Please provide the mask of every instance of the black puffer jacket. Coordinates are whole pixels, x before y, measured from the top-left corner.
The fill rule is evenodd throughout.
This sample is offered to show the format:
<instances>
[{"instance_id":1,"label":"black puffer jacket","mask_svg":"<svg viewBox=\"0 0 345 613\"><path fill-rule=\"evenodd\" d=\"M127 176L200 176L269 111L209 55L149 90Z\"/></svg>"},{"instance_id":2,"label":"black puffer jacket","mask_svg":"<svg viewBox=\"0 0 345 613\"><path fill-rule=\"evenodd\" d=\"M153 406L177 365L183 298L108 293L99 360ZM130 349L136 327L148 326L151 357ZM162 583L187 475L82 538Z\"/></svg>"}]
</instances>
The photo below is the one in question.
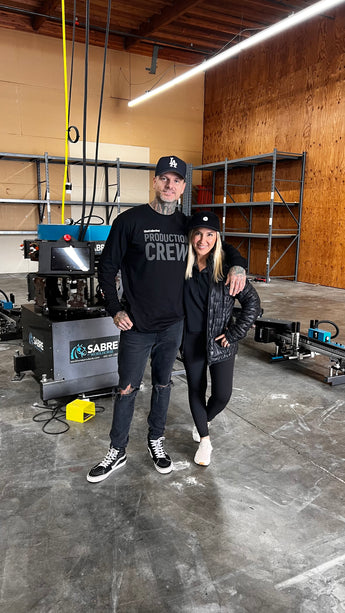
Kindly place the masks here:
<instances>
[{"instance_id":1,"label":"black puffer jacket","mask_svg":"<svg viewBox=\"0 0 345 613\"><path fill-rule=\"evenodd\" d=\"M229 286L225 286L224 282L216 283L211 280L208 302L207 341L207 354L208 364L212 364L229 358L236 354L238 349L238 341L246 336L246 334L261 312L260 301L258 294L252 285L247 281L244 289L234 297L229 295ZM214 339L224 333L230 345L225 348L218 344ZM232 316L235 300L239 301L242 307L239 315L235 320Z\"/></svg>"}]
</instances>

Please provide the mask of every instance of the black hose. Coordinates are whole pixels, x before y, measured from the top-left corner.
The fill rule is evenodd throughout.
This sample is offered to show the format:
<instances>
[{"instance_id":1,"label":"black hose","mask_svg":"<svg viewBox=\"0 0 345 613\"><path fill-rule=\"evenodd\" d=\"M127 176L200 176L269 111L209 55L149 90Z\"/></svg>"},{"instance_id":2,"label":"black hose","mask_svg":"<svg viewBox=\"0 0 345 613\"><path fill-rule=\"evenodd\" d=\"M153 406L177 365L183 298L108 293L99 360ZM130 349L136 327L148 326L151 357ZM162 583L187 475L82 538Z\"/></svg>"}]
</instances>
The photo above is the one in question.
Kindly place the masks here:
<instances>
[{"instance_id":1,"label":"black hose","mask_svg":"<svg viewBox=\"0 0 345 613\"><path fill-rule=\"evenodd\" d=\"M103 225L104 223L104 218L98 215L94 214L91 215L92 219L98 219L101 221L98 223L92 223L92 225ZM73 222L73 225L77 225L81 223L81 219L77 220L78 221Z\"/></svg>"},{"instance_id":2,"label":"black hose","mask_svg":"<svg viewBox=\"0 0 345 613\"><path fill-rule=\"evenodd\" d=\"M89 21L90 5L90 0L86 0L86 11L85 34L85 54L84 77L84 93L83 116L83 189L82 210L81 217L82 221L79 232L78 239L80 242L83 231L86 206L86 173L87 169L86 160L87 126L87 104L88 82L88 67L89 45L89 37L90 25Z\"/></svg>"},{"instance_id":3,"label":"black hose","mask_svg":"<svg viewBox=\"0 0 345 613\"><path fill-rule=\"evenodd\" d=\"M9 302L8 296L7 295L4 291L0 289L0 291L3 295L4 296L6 301Z\"/></svg>"},{"instance_id":4,"label":"black hose","mask_svg":"<svg viewBox=\"0 0 345 613\"><path fill-rule=\"evenodd\" d=\"M339 327L333 322L329 320L319 320L318 323L318 327L321 323L322 324L326 323L331 325L335 328L336 332L334 335L331 335L331 339L333 339L337 337L339 333Z\"/></svg>"},{"instance_id":5,"label":"black hose","mask_svg":"<svg viewBox=\"0 0 345 613\"><path fill-rule=\"evenodd\" d=\"M107 50L108 46L110 24L111 10L111 0L108 0L108 8L107 15L106 32L104 50L103 68L102 77L100 99L98 119L97 132L96 139L95 160L94 175L93 188L92 203L90 211L88 217L86 225L84 226L80 236L81 236L80 240L84 240L87 229L89 227L94 207L96 193L97 181L98 155L100 132L101 121L104 90L106 67Z\"/></svg>"},{"instance_id":6,"label":"black hose","mask_svg":"<svg viewBox=\"0 0 345 613\"><path fill-rule=\"evenodd\" d=\"M70 125L71 101L72 94L73 74L74 62L75 40L76 14L76 0L74 0L73 18L72 41L71 61L70 76L69 96L68 105L68 141L74 144L78 142L80 137L78 127ZM67 182L70 183L69 170L67 166ZM74 138L72 135L74 130Z\"/></svg>"}]
</instances>

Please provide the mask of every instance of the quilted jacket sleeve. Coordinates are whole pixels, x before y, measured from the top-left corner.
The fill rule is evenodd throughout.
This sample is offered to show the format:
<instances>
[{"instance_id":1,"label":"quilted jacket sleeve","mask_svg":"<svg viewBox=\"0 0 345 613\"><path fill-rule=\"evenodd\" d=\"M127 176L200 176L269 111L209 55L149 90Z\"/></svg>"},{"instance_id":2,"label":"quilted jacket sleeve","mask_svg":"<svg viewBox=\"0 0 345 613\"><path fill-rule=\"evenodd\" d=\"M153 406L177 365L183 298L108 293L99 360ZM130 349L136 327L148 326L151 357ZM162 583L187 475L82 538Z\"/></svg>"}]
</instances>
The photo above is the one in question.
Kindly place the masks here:
<instances>
[{"instance_id":1,"label":"quilted jacket sleeve","mask_svg":"<svg viewBox=\"0 0 345 613\"><path fill-rule=\"evenodd\" d=\"M241 310L236 319L229 324L228 329L225 333L225 335L229 343L233 343L245 337L248 331L255 321L261 312L260 299L255 289L247 279L245 287L240 293L236 295L236 299L241 303Z\"/></svg>"}]
</instances>

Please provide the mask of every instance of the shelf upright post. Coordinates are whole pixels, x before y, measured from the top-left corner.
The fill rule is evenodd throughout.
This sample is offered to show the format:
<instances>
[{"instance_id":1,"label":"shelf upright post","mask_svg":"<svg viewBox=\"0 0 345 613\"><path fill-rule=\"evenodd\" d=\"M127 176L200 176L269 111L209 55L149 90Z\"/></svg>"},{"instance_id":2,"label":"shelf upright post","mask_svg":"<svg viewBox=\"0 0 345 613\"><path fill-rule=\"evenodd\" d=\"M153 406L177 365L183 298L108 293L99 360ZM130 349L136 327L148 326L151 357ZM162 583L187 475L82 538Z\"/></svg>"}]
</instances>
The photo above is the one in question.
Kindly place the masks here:
<instances>
[{"instance_id":1,"label":"shelf upright post","mask_svg":"<svg viewBox=\"0 0 345 613\"><path fill-rule=\"evenodd\" d=\"M105 164L104 168L105 180L105 202L109 204L109 168L108 164ZM106 222L106 224L109 225L110 219L109 208L107 205L105 208Z\"/></svg>"},{"instance_id":2,"label":"shelf upright post","mask_svg":"<svg viewBox=\"0 0 345 613\"><path fill-rule=\"evenodd\" d=\"M300 235L302 215L302 208L304 188L305 167L306 161L306 152L304 151L302 155L301 162L300 190L299 191L299 201L298 224L297 241L296 248L295 267L295 271L294 280L297 281L298 279L298 264L299 260L300 240Z\"/></svg>"},{"instance_id":3,"label":"shelf upright post","mask_svg":"<svg viewBox=\"0 0 345 613\"><path fill-rule=\"evenodd\" d=\"M224 190L223 199L222 220L222 238L223 242L225 240L226 220L226 215L227 195L228 173L228 160L229 159L225 158L224 167Z\"/></svg>"},{"instance_id":4,"label":"shelf upright post","mask_svg":"<svg viewBox=\"0 0 345 613\"><path fill-rule=\"evenodd\" d=\"M188 191L188 207L189 213L187 214L191 215L192 213L192 199L193 179L193 165L189 163L188 182L189 186Z\"/></svg>"},{"instance_id":5,"label":"shelf upright post","mask_svg":"<svg viewBox=\"0 0 345 613\"><path fill-rule=\"evenodd\" d=\"M36 167L37 189L37 199L42 202L42 195L41 166L40 160L37 157L35 160ZM41 223L43 219L44 209L44 205L40 202L38 207L39 211L39 222Z\"/></svg>"},{"instance_id":6,"label":"shelf upright post","mask_svg":"<svg viewBox=\"0 0 345 613\"><path fill-rule=\"evenodd\" d=\"M250 198L250 202L253 202L254 196L254 192L255 170L255 165L253 164L251 168L251 179ZM248 272L250 272L250 268L251 246L251 239L249 236L248 241L247 259L248 265ZM250 234L252 231L253 206L249 206L249 226L248 230Z\"/></svg>"},{"instance_id":7,"label":"shelf upright post","mask_svg":"<svg viewBox=\"0 0 345 613\"><path fill-rule=\"evenodd\" d=\"M216 171L212 171L212 203L215 203L216 184Z\"/></svg>"},{"instance_id":8,"label":"shelf upright post","mask_svg":"<svg viewBox=\"0 0 345 613\"><path fill-rule=\"evenodd\" d=\"M51 213L50 194L49 173L49 163L48 154L46 151L44 155L45 165L46 189L46 194L47 214L47 223L50 224L51 222Z\"/></svg>"},{"instance_id":9,"label":"shelf upright post","mask_svg":"<svg viewBox=\"0 0 345 613\"><path fill-rule=\"evenodd\" d=\"M117 158L116 160L117 178L116 195L118 207L118 216L121 212L120 197L120 158Z\"/></svg>"},{"instance_id":10,"label":"shelf upright post","mask_svg":"<svg viewBox=\"0 0 345 613\"><path fill-rule=\"evenodd\" d=\"M275 187L276 174L277 156L277 150L278 149L274 148L272 162L272 174L271 183L270 206L269 220L268 237L267 255L266 266L266 283L270 282L270 263L271 255L272 237L273 219L274 209Z\"/></svg>"},{"instance_id":11,"label":"shelf upright post","mask_svg":"<svg viewBox=\"0 0 345 613\"><path fill-rule=\"evenodd\" d=\"M193 168L192 164L187 164L186 175L186 186L185 190L183 194L182 203L182 211L185 215L189 216L191 215L192 193L192 176Z\"/></svg>"}]
</instances>

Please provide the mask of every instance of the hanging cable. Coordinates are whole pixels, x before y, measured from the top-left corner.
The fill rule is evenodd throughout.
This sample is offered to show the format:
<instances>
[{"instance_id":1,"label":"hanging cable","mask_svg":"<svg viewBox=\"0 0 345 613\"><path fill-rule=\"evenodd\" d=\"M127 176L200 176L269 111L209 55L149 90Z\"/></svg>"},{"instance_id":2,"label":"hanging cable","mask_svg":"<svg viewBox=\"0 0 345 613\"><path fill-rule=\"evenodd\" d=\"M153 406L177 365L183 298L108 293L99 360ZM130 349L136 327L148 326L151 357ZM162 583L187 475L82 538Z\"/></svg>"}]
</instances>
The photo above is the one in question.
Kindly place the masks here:
<instances>
[{"instance_id":1,"label":"hanging cable","mask_svg":"<svg viewBox=\"0 0 345 613\"><path fill-rule=\"evenodd\" d=\"M86 0L85 36L85 54L84 77L84 93L83 116L83 163L82 161L83 169L83 193L82 204L81 223L78 236L80 242L83 231L86 206L86 182L87 178L86 173L87 169L86 158L86 153L87 133L86 129L87 125L87 105L88 83L88 67L89 45L89 35L90 25L89 21L90 5L90 0Z\"/></svg>"},{"instance_id":2,"label":"hanging cable","mask_svg":"<svg viewBox=\"0 0 345 613\"><path fill-rule=\"evenodd\" d=\"M87 229L90 224L94 207L96 193L97 183L98 156L101 120L104 90L106 67L107 51L108 45L110 24L111 8L111 0L108 0L108 8L107 15L106 32L104 50L103 68L101 86L97 131L96 139L95 158L94 174L93 189L92 202L90 211L88 216L86 225L84 226L82 231L80 235L80 240L84 240Z\"/></svg>"},{"instance_id":3,"label":"hanging cable","mask_svg":"<svg viewBox=\"0 0 345 613\"><path fill-rule=\"evenodd\" d=\"M74 61L75 41L75 32L77 20L76 13L76 0L74 0L73 11L72 43L71 57L70 78L69 90L68 109L68 141L73 144L79 142L79 131L76 126L70 125L71 103L73 80ZM71 189L71 186L69 174L69 170L67 167L67 184L69 185L69 189ZM66 189L67 191L67 186L65 183Z\"/></svg>"},{"instance_id":4,"label":"hanging cable","mask_svg":"<svg viewBox=\"0 0 345 613\"><path fill-rule=\"evenodd\" d=\"M67 79L66 37L65 18L65 4L64 0L61 0L62 20L63 53L63 62L64 84L65 108L65 158L64 169L63 188L62 195L61 218L61 223L64 224L64 215L65 203L66 187L68 168L68 142L69 120L68 88Z\"/></svg>"},{"instance_id":5,"label":"hanging cable","mask_svg":"<svg viewBox=\"0 0 345 613\"><path fill-rule=\"evenodd\" d=\"M73 78L74 60L75 38L76 16L76 0L74 0L73 17L72 41L71 59L70 78L69 96L68 107L68 126L70 121L71 102L72 88ZM75 126L71 126L72 129ZM70 131L70 126L69 128L69 133Z\"/></svg>"},{"instance_id":6,"label":"hanging cable","mask_svg":"<svg viewBox=\"0 0 345 613\"><path fill-rule=\"evenodd\" d=\"M105 221L104 218L98 215L94 214L92 214L92 219L97 219L100 221L97 223L93 222L92 225L104 225ZM79 220L74 221L72 225L78 225L81 223L81 219L77 219Z\"/></svg>"}]
</instances>

